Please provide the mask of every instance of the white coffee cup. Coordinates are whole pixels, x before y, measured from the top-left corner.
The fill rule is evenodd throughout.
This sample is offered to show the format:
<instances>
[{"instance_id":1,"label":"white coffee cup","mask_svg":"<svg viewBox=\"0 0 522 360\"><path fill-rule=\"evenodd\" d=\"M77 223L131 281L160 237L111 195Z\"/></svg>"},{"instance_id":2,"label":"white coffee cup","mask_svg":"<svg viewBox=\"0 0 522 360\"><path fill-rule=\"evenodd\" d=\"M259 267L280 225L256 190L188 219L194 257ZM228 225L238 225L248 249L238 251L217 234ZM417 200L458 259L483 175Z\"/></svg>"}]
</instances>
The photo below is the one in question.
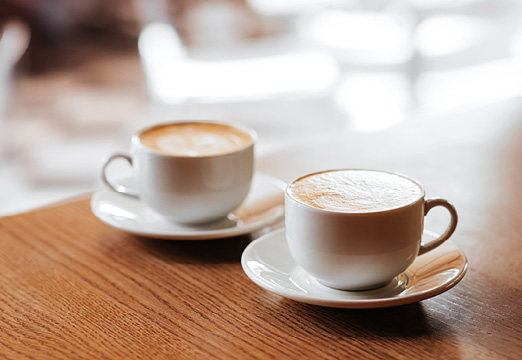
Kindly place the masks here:
<instances>
[{"instance_id":1,"label":"white coffee cup","mask_svg":"<svg viewBox=\"0 0 522 360\"><path fill-rule=\"evenodd\" d=\"M254 148L257 137L254 131L241 126L211 121L184 121L159 124L143 129L132 136L130 153L117 153L107 159L102 170L102 180L110 189L128 196L135 197L169 220L180 223L195 224L211 222L226 216L240 205L248 194L253 176L254 162ZM133 168L135 191L109 180L106 173L108 165L117 158L121 158L129 162Z\"/></svg>"},{"instance_id":2,"label":"white coffee cup","mask_svg":"<svg viewBox=\"0 0 522 360\"><path fill-rule=\"evenodd\" d=\"M438 198L425 199L425 191L420 183L406 176L382 171L356 169L328 170L327 171L306 175L291 182L285 193L285 221L287 242L291 253L296 263L321 283L329 287L345 290L366 290L386 285L413 263L417 255L423 254L439 246L452 235L456 227L458 218L455 208L446 200ZM426 244L421 244L424 224L424 217L434 206L441 206L447 209L451 216L450 224L442 235Z\"/></svg>"}]
</instances>

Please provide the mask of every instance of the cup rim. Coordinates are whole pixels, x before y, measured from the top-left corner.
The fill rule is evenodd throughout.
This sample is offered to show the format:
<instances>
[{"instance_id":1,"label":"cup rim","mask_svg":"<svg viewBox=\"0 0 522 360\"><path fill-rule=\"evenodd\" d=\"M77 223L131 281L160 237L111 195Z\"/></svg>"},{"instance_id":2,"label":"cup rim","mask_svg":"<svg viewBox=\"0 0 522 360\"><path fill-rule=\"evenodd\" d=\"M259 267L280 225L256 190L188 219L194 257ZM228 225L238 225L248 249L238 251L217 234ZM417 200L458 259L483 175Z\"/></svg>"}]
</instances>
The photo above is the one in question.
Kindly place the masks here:
<instances>
[{"instance_id":1,"label":"cup rim","mask_svg":"<svg viewBox=\"0 0 522 360\"><path fill-rule=\"evenodd\" d=\"M360 215L362 216L370 214L380 214L399 209L405 209L414 205L421 200L425 198L425 190L423 185L419 181L400 173L385 170L362 168L337 168L333 169L329 169L313 172L300 176L289 182L285 190L285 196L295 204L311 211L316 211L320 213L328 213L354 215ZM303 178L323 173L334 172L340 171L366 171L391 174L404 178L418 185L421 191L418 197L408 203L393 207L379 210L367 210L363 211L345 210L326 209L313 207L298 200L288 193L291 185Z\"/></svg>"},{"instance_id":2,"label":"cup rim","mask_svg":"<svg viewBox=\"0 0 522 360\"><path fill-rule=\"evenodd\" d=\"M231 122L212 120L203 120L178 120L159 122L143 127L134 133L131 138L131 142L133 146L137 146L141 150L161 157L194 159L196 158L200 159L205 158L214 158L224 156L228 156L232 154L242 152L252 147L254 147L258 140L258 136L255 130L246 126ZM180 124L192 124L195 123L199 123L220 125L238 129L250 135L252 141L247 145L235 151L228 152L211 155L195 156L182 155L161 153L146 146L140 141L140 136L144 133L152 129L159 127Z\"/></svg>"}]
</instances>

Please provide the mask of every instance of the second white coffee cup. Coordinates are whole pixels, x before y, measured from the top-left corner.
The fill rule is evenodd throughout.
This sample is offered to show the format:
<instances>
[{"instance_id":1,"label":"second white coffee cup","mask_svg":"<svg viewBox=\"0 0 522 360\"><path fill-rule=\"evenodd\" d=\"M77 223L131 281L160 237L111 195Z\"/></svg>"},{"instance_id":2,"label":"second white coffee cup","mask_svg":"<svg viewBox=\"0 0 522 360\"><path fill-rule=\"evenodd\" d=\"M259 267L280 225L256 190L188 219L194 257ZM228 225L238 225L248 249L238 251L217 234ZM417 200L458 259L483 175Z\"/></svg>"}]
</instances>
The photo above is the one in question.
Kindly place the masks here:
<instances>
[{"instance_id":1,"label":"second white coffee cup","mask_svg":"<svg viewBox=\"0 0 522 360\"><path fill-rule=\"evenodd\" d=\"M256 135L254 131L244 127L221 122L205 121L184 121L159 124L143 129L132 136L130 153L117 153L107 158L102 171L102 180L110 189L128 196L135 197L166 218L171 221L189 224L197 224L211 222L224 217L239 206L248 194L253 176ZM132 164L135 183L135 190L127 188L110 180L106 174L108 165L117 158L122 158Z\"/></svg>"},{"instance_id":2,"label":"second white coffee cup","mask_svg":"<svg viewBox=\"0 0 522 360\"><path fill-rule=\"evenodd\" d=\"M440 245L452 235L457 225L457 211L447 200L437 198L425 200L425 191L420 183L405 176L381 171L354 169L343 169L310 174L297 179L288 186L285 196L285 221L287 242L291 253L296 263L321 283L330 287L345 290L365 290L384 286L405 270L415 260L416 256L428 252ZM438 238L426 244L421 244L424 224L424 216L435 206L445 207L451 215L451 221L445 232Z\"/></svg>"}]
</instances>

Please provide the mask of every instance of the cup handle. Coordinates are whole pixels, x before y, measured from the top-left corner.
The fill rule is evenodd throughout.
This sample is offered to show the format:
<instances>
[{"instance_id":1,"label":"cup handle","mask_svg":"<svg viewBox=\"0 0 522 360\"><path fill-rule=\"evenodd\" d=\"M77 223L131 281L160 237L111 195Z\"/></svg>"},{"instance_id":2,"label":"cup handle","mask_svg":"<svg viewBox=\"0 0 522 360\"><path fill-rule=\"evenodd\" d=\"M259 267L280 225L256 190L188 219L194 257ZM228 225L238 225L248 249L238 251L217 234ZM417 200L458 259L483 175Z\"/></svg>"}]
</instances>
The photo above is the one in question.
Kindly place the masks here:
<instances>
[{"instance_id":1,"label":"cup handle","mask_svg":"<svg viewBox=\"0 0 522 360\"><path fill-rule=\"evenodd\" d=\"M132 158L127 154L123 153L116 153L107 158L102 168L102 179L105 184L112 190L121 194L135 198L138 198L138 195L132 192L125 186L120 184L112 183L108 178L106 174L106 170L111 162L117 158L121 158L125 160L132 166L133 162Z\"/></svg>"},{"instance_id":2,"label":"cup handle","mask_svg":"<svg viewBox=\"0 0 522 360\"><path fill-rule=\"evenodd\" d=\"M430 210L434 207L438 206L442 206L446 208L449 212L451 217L450 223L444 232L437 239L433 240L426 244L421 244L418 255L421 255L430 251L441 245L445 241L453 234L456 228L458 220L458 216L455 207L451 203L444 199L438 198L431 198L425 200L425 207L424 216L426 216Z\"/></svg>"}]
</instances>

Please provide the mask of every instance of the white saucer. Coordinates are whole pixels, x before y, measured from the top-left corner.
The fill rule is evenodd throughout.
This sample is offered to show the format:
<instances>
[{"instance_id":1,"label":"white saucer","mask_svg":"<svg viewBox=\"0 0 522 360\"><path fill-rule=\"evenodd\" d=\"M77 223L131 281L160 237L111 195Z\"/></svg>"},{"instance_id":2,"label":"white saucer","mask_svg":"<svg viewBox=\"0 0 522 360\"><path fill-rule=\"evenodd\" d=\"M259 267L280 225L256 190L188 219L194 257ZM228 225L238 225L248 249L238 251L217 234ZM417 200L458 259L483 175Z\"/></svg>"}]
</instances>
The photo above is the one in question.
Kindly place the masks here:
<instances>
[{"instance_id":1,"label":"white saucer","mask_svg":"<svg viewBox=\"0 0 522 360\"><path fill-rule=\"evenodd\" d=\"M91 208L94 214L105 223L118 229L137 235L148 237L176 240L197 240L214 239L237 236L247 234L272 224L283 218L284 212L284 192L286 185L282 180L266 174L255 173L250 192L243 204L226 218L214 223L194 226L178 224L168 221L144 204L138 200L112 191L105 187L94 193L91 200Z\"/></svg>"},{"instance_id":2,"label":"white saucer","mask_svg":"<svg viewBox=\"0 0 522 360\"><path fill-rule=\"evenodd\" d=\"M265 235L249 244L242 254L242 265L247 276L257 284L267 290L277 294L300 302L328 307L343 308L377 308L394 306L417 302L440 294L455 286L463 277L466 272L468 264L466 257L460 249L451 242L447 241L436 249L418 257L410 267L386 286L378 289L367 291L345 291L333 289L320 284L317 280L309 275L300 267L296 265L288 249L284 228ZM432 233L426 231L424 237L431 237Z\"/></svg>"}]
</instances>

